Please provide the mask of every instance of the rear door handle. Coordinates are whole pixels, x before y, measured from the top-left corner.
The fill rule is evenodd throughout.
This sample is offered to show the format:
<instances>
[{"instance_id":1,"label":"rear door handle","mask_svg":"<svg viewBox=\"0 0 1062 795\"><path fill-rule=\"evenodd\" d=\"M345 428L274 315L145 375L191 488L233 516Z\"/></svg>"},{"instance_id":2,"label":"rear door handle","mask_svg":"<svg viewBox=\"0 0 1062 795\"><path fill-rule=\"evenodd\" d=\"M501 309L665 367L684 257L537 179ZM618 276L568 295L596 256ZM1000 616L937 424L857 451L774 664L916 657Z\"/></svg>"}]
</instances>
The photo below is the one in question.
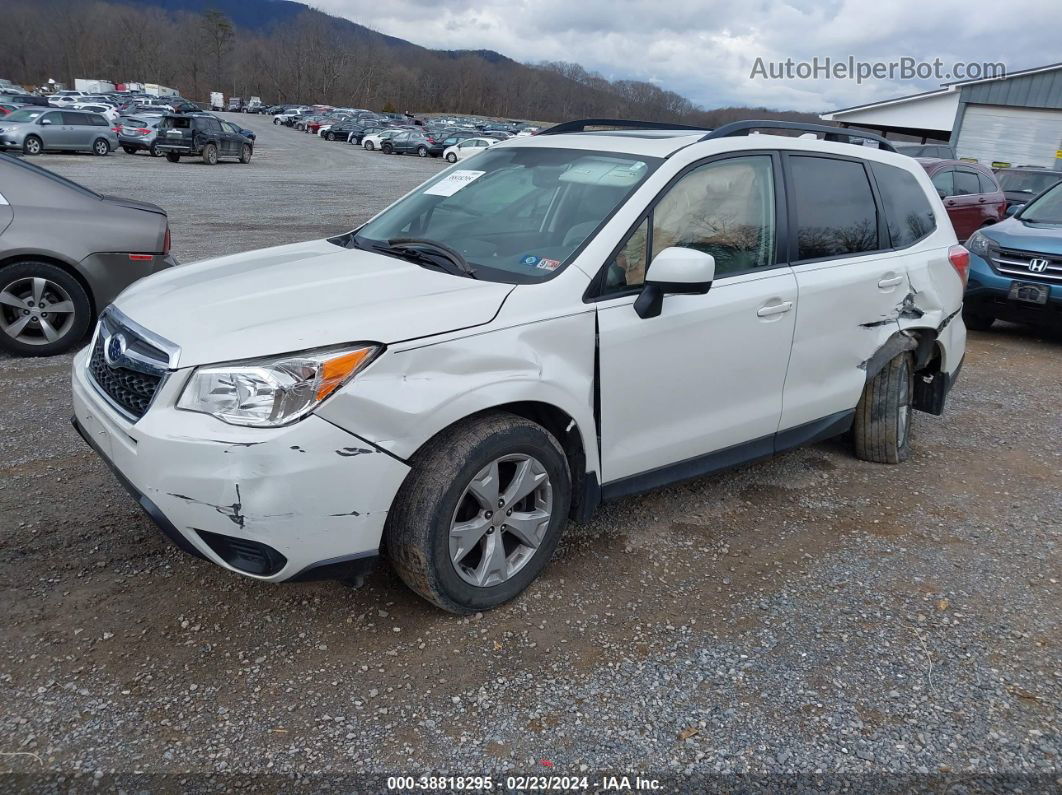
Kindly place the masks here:
<instances>
[{"instance_id":1,"label":"rear door handle","mask_svg":"<svg viewBox=\"0 0 1062 795\"><path fill-rule=\"evenodd\" d=\"M885 289L897 286L903 282L903 276L895 276L888 278L884 278L877 282L879 288Z\"/></svg>"},{"instance_id":2,"label":"rear door handle","mask_svg":"<svg viewBox=\"0 0 1062 795\"><path fill-rule=\"evenodd\" d=\"M758 317L768 317L785 313L791 310L793 303L790 301L783 301L785 302L774 303L763 306L757 312Z\"/></svg>"}]
</instances>

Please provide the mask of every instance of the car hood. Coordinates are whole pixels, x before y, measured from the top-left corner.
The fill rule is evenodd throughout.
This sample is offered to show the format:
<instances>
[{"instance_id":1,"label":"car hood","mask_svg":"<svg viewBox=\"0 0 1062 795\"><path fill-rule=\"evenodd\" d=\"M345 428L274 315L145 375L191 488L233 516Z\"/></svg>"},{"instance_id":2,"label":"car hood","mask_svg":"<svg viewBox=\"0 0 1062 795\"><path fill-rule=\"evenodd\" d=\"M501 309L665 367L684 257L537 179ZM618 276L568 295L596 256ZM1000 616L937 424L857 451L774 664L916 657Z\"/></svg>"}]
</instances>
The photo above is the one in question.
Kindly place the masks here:
<instances>
[{"instance_id":1,"label":"car hood","mask_svg":"<svg viewBox=\"0 0 1062 795\"><path fill-rule=\"evenodd\" d=\"M482 281L447 274L381 254L345 248L320 240L249 252L172 268L134 283L116 299L115 306L137 323L181 347L179 367L259 357L349 342L372 341L386 344L482 325L494 319L513 285Z\"/></svg>"},{"instance_id":2,"label":"car hood","mask_svg":"<svg viewBox=\"0 0 1062 795\"><path fill-rule=\"evenodd\" d=\"M1033 251L1051 254L1062 255L1062 225L1033 224L1025 222L1018 218L1008 218L1002 222L980 229L981 232L1004 248Z\"/></svg>"}]
</instances>

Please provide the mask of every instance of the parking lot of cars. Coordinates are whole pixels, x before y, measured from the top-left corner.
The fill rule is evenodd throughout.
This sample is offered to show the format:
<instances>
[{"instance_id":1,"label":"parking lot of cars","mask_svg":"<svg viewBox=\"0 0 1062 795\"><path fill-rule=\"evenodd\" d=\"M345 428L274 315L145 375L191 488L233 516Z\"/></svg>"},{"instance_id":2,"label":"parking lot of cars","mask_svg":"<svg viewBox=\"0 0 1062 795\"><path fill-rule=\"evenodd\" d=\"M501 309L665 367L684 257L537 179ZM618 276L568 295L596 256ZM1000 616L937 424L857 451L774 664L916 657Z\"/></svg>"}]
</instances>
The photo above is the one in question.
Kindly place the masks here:
<instances>
[{"instance_id":1,"label":"parking lot of cars","mask_svg":"<svg viewBox=\"0 0 1062 795\"><path fill-rule=\"evenodd\" d=\"M754 466L610 503L588 522L570 527L552 564L523 597L492 612L457 618L427 607L384 567L356 591L334 583L272 585L240 579L180 553L166 542L69 426L69 355L40 360L1 356L0 582L8 609L0 667L5 706L0 746L29 756L4 756L5 770L61 770L86 783L99 771L314 772L423 768L492 770L636 768L673 771L995 771L1043 775L1057 765L1059 699L1058 546L1062 512L1062 416L1051 408L1060 388L1060 335L998 322L989 332L971 332L963 375L942 418L919 414L910 461L892 469L857 461L840 440L820 443ZM157 204L167 210L174 254L181 262L336 234L356 226L447 164L434 158L394 157L295 133L267 117L220 115L257 133L252 163L172 163L146 156L47 155L38 162L99 192Z\"/></svg>"}]
</instances>

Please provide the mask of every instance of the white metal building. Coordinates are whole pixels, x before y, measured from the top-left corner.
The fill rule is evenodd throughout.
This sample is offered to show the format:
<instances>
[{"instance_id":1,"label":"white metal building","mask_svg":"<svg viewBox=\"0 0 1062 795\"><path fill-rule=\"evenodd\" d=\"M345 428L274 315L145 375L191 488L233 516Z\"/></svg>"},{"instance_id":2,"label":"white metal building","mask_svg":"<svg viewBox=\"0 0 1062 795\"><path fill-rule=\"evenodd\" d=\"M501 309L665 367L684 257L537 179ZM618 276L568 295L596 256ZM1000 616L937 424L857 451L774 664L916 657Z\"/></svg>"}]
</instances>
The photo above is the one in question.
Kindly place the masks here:
<instances>
[{"instance_id":1,"label":"white metal building","mask_svg":"<svg viewBox=\"0 0 1062 795\"><path fill-rule=\"evenodd\" d=\"M1062 63L1011 73L1003 77L948 83L933 91L825 113L820 118L842 125L876 130L886 136L890 133L917 137L924 141L947 141L953 146L958 157L986 164L1034 165L1062 170Z\"/></svg>"}]
</instances>

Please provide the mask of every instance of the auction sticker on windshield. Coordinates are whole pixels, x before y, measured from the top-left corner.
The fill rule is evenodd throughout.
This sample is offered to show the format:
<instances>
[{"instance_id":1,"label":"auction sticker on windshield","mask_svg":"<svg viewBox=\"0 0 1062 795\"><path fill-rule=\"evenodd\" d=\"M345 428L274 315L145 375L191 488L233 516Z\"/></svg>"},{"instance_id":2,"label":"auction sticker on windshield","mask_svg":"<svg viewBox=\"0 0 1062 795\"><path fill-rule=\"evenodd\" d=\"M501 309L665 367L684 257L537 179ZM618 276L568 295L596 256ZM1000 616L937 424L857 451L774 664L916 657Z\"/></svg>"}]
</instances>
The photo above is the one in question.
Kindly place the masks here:
<instances>
[{"instance_id":1,"label":"auction sticker on windshield","mask_svg":"<svg viewBox=\"0 0 1062 795\"><path fill-rule=\"evenodd\" d=\"M456 170L423 192L427 195L451 196L464 187L477 179L485 173L484 171L466 170Z\"/></svg>"}]
</instances>

